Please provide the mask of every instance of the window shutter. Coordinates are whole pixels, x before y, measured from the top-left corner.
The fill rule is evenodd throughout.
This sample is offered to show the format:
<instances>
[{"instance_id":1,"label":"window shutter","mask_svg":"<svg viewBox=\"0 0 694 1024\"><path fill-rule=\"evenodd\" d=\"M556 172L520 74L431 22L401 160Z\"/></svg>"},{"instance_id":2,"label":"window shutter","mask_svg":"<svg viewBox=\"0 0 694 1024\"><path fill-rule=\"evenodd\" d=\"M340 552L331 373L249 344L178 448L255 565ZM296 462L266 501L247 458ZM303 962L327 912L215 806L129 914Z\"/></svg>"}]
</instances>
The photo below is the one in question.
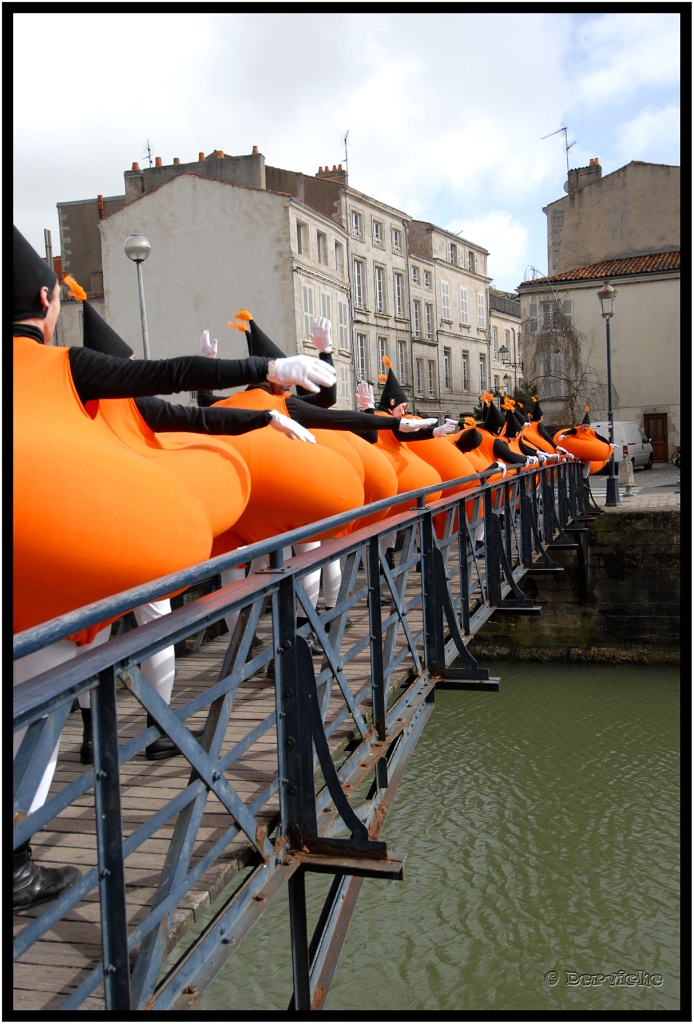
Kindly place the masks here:
<instances>
[{"instance_id":1,"label":"window shutter","mask_svg":"<svg viewBox=\"0 0 694 1024\"><path fill-rule=\"evenodd\" d=\"M303 301L304 337L306 340L310 339L314 311L313 298L313 290L312 286L304 284L302 289Z\"/></svg>"}]
</instances>

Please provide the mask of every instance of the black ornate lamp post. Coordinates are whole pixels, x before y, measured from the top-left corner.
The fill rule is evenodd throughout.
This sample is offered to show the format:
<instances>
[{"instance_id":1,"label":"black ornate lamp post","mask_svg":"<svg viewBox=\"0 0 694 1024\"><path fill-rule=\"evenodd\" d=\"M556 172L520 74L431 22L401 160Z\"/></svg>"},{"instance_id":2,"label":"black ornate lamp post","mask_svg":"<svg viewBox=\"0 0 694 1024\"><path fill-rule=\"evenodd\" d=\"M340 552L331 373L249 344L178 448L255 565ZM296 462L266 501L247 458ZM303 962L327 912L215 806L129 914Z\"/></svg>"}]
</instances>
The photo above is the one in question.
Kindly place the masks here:
<instances>
[{"instance_id":1,"label":"black ornate lamp post","mask_svg":"<svg viewBox=\"0 0 694 1024\"><path fill-rule=\"evenodd\" d=\"M523 365L522 362L512 362L510 359L510 352L506 345L503 345L499 348L498 353L499 357L504 365L513 369L514 392L517 388L517 375L516 371L520 370L522 374Z\"/></svg>"},{"instance_id":2,"label":"black ornate lamp post","mask_svg":"<svg viewBox=\"0 0 694 1024\"><path fill-rule=\"evenodd\" d=\"M616 292L606 281L604 285L598 292L601 308L601 314L606 323L607 380L608 384L608 410L609 442L614 445L614 423L612 399L611 349L610 342L610 321L614 313L614 307ZM615 472L614 450L610 462L606 493L606 507L620 507L620 501L618 481Z\"/></svg>"}]
</instances>

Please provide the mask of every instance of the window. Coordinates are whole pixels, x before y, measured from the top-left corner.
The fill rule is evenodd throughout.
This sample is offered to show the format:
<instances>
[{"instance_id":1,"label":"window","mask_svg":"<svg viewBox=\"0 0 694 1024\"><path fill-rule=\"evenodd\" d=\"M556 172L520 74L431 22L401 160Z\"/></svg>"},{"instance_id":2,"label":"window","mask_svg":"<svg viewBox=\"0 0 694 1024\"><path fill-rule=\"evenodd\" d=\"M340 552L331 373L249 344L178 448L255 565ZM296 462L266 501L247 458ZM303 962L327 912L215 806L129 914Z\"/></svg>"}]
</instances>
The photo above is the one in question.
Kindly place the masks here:
<instances>
[{"instance_id":1,"label":"window","mask_svg":"<svg viewBox=\"0 0 694 1024\"><path fill-rule=\"evenodd\" d=\"M555 301L541 301L539 305L539 319L538 315L538 304L534 302L530 304L530 319L537 324L531 324L531 330L542 331L548 331L561 329L561 320L562 316L571 321L571 299Z\"/></svg>"},{"instance_id":2,"label":"window","mask_svg":"<svg viewBox=\"0 0 694 1024\"><path fill-rule=\"evenodd\" d=\"M306 225L297 222L297 250L299 255L308 255L308 229Z\"/></svg>"},{"instance_id":3,"label":"window","mask_svg":"<svg viewBox=\"0 0 694 1024\"><path fill-rule=\"evenodd\" d=\"M419 268L414 266L412 268L412 280L413 284L419 285L420 279Z\"/></svg>"},{"instance_id":4,"label":"window","mask_svg":"<svg viewBox=\"0 0 694 1024\"><path fill-rule=\"evenodd\" d=\"M428 393L429 397L434 398L436 397L435 379L435 362L432 360L428 360Z\"/></svg>"},{"instance_id":5,"label":"window","mask_svg":"<svg viewBox=\"0 0 694 1024\"><path fill-rule=\"evenodd\" d=\"M338 300L338 332L339 336L338 343L339 348L345 350L349 350L349 334L348 303L342 300Z\"/></svg>"},{"instance_id":6,"label":"window","mask_svg":"<svg viewBox=\"0 0 694 1024\"><path fill-rule=\"evenodd\" d=\"M303 308L303 320L304 338L309 341L311 332L314 315L314 291L311 285L304 284L302 288Z\"/></svg>"},{"instance_id":7,"label":"window","mask_svg":"<svg viewBox=\"0 0 694 1024\"><path fill-rule=\"evenodd\" d=\"M468 315L468 289L465 287L461 287L459 291L460 303L460 319L461 323L468 324L469 322Z\"/></svg>"},{"instance_id":8,"label":"window","mask_svg":"<svg viewBox=\"0 0 694 1024\"><path fill-rule=\"evenodd\" d=\"M324 265L328 265L327 246L327 237L324 233L318 232L317 235L317 248L318 262Z\"/></svg>"},{"instance_id":9,"label":"window","mask_svg":"<svg viewBox=\"0 0 694 1024\"><path fill-rule=\"evenodd\" d=\"M496 326L493 326L491 330L492 332L492 352L493 358L498 359L498 330Z\"/></svg>"},{"instance_id":10,"label":"window","mask_svg":"<svg viewBox=\"0 0 694 1024\"><path fill-rule=\"evenodd\" d=\"M462 357L463 386L463 390L467 392L470 390L469 373L469 352L463 352Z\"/></svg>"},{"instance_id":11,"label":"window","mask_svg":"<svg viewBox=\"0 0 694 1024\"><path fill-rule=\"evenodd\" d=\"M329 321L332 329L332 300L330 295L322 291L321 296L321 316Z\"/></svg>"},{"instance_id":12,"label":"window","mask_svg":"<svg viewBox=\"0 0 694 1024\"><path fill-rule=\"evenodd\" d=\"M343 273L344 271L344 248L341 243L335 242L335 267L338 272Z\"/></svg>"},{"instance_id":13,"label":"window","mask_svg":"<svg viewBox=\"0 0 694 1024\"><path fill-rule=\"evenodd\" d=\"M485 297L484 293L477 293L477 324L478 328L484 328L486 324L486 320Z\"/></svg>"},{"instance_id":14,"label":"window","mask_svg":"<svg viewBox=\"0 0 694 1024\"><path fill-rule=\"evenodd\" d=\"M353 237L361 239L362 237L362 217L360 213L352 209L351 214L351 230Z\"/></svg>"},{"instance_id":15,"label":"window","mask_svg":"<svg viewBox=\"0 0 694 1024\"><path fill-rule=\"evenodd\" d=\"M395 306L395 313L396 317L403 318L403 300L404 296L403 275L399 273L394 273Z\"/></svg>"},{"instance_id":16,"label":"window","mask_svg":"<svg viewBox=\"0 0 694 1024\"><path fill-rule=\"evenodd\" d=\"M353 276L354 286L354 305L359 308L365 308L365 300L363 282L363 262L354 259L353 264L354 278Z\"/></svg>"},{"instance_id":17,"label":"window","mask_svg":"<svg viewBox=\"0 0 694 1024\"><path fill-rule=\"evenodd\" d=\"M385 275L384 268L377 266L375 268L375 311L378 313L385 313Z\"/></svg>"},{"instance_id":18,"label":"window","mask_svg":"<svg viewBox=\"0 0 694 1024\"><path fill-rule=\"evenodd\" d=\"M443 352L444 360L444 387L448 390L452 390L451 361L452 353L450 348L444 348Z\"/></svg>"},{"instance_id":19,"label":"window","mask_svg":"<svg viewBox=\"0 0 694 1024\"><path fill-rule=\"evenodd\" d=\"M392 230L392 246L394 252L401 252L401 230L394 228Z\"/></svg>"},{"instance_id":20,"label":"window","mask_svg":"<svg viewBox=\"0 0 694 1024\"><path fill-rule=\"evenodd\" d=\"M450 320L450 301L449 286L448 282L442 281L441 284L441 293L442 315L442 319Z\"/></svg>"},{"instance_id":21,"label":"window","mask_svg":"<svg viewBox=\"0 0 694 1024\"><path fill-rule=\"evenodd\" d=\"M356 338L356 346L355 359L357 376L360 381L367 379L367 355L366 351L367 339L366 335L357 333Z\"/></svg>"},{"instance_id":22,"label":"window","mask_svg":"<svg viewBox=\"0 0 694 1024\"><path fill-rule=\"evenodd\" d=\"M385 337L378 337L378 362L379 372L384 372L383 367L384 367L383 358L388 356L388 339Z\"/></svg>"},{"instance_id":23,"label":"window","mask_svg":"<svg viewBox=\"0 0 694 1024\"><path fill-rule=\"evenodd\" d=\"M447 247L447 261L452 264L456 265L458 261L458 248L456 244L448 240Z\"/></svg>"},{"instance_id":24,"label":"window","mask_svg":"<svg viewBox=\"0 0 694 1024\"><path fill-rule=\"evenodd\" d=\"M421 332L421 302L418 300L413 300L413 332L415 336L419 337Z\"/></svg>"},{"instance_id":25,"label":"window","mask_svg":"<svg viewBox=\"0 0 694 1024\"><path fill-rule=\"evenodd\" d=\"M424 271L423 274L424 286L427 288L431 288L431 273L428 271Z\"/></svg>"},{"instance_id":26,"label":"window","mask_svg":"<svg viewBox=\"0 0 694 1024\"><path fill-rule=\"evenodd\" d=\"M407 380L406 363L406 346L404 341L397 341L397 354L398 378L401 384L405 384Z\"/></svg>"},{"instance_id":27,"label":"window","mask_svg":"<svg viewBox=\"0 0 694 1024\"><path fill-rule=\"evenodd\" d=\"M383 228L382 223L376 220L372 220L373 241L374 245L381 247L383 246Z\"/></svg>"},{"instance_id":28,"label":"window","mask_svg":"<svg viewBox=\"0 0 694 1024\"><path fill-rule=\"evenodd\" d=\"M469 250L467 252L467 269L473 272L476 272L476 255L473 251Z\"/></svg>"},{"instance_id":29,"label":"window","mask_svg":"<svg viewBox=\"0 0 694 1024\"><path fill-rule=\"evenodd\" d=\"M418 396L423 397L423 359L416 359L416 392Z\"/></svg>"},{"instance_id":30,"label":"window","mask_svg":"<svg viewBox=\"0 0 694 1024\"><path fill-rule=\"evenodd\" d=\"M564 392L564 354L560 352L544 354L541 363L541 368L543 380L541 391L543 398L558 398L563 396Z\"/></svg>"},{"instance_id":31,"label":"window","mask_svg":"<svg viewBox=\"0 0 694 1024\"><path fill-rule=\"evenodd\" d=\"M512 359L511 339L511 335L509 330L504 330L504 344L508 352L508 358Z\"/></svg>"},{"instance_id":32,"label":"window","mask_svg":"<svg viewBox=\"0 0 694 1024\"><path fill-rule=\"evenodd\" d=\"M480 387L480 391L486 391L487 385L486 358L484 354L480 354L479 359L479 369Z\"/></svg>"},{"instance_id":33,"label":"window","mask_svg":"<svg viewBox=\"0 0 694 1024\"><path fill-rule=\"evenodd\" d=\"M433 304L425 304L425 320L426 336L430 341L433 337Z\"/></svg>"},{"instance_id":34,"label":"window","mask_svg":"<svg viewBox=\"0 0 694 1024\"><path fill-rule=\"evenodd\" d=\"M351 391L350 368L344 364L340 366L340 395L342 399L349 399Z\"/></svg>"}]
</instances>

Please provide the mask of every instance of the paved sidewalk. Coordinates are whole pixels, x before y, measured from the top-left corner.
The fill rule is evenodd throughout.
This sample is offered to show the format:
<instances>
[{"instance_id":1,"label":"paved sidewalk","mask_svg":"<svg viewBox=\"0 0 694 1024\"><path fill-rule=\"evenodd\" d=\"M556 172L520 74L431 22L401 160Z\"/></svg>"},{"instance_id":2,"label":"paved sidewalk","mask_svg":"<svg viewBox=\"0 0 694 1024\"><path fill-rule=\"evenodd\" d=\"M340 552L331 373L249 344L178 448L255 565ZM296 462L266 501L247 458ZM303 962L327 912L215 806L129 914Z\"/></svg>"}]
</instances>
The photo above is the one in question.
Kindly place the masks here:
<instances>
[{"instance_id":1,"label":"paved sidewalk","mask_svg":"<svg viewBox=\"0 0 694 1024\"><path fill-rule=\"evenodd\" d=\"M668 463L656 463L650 471L640 468L635 470L631 498L624 498L625 486L620 485L620 501L633 502L635 497L674 495L679 491L680 470ZM589 478L590 487L597 504L604 505L607 482L607 477L603 475L596 475Z\"/></svg>"}]
</instances>

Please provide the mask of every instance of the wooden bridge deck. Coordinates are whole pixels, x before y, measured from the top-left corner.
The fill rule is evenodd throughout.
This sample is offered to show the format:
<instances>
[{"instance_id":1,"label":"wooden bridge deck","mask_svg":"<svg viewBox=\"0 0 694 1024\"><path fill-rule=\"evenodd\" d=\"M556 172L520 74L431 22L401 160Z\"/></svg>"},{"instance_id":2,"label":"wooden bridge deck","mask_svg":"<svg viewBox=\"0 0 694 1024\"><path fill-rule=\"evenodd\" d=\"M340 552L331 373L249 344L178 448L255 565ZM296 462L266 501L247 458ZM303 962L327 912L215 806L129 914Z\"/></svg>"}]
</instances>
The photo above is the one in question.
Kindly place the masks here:
<instances>
[{"instance_id":1,"label":"wooden bridge deck","mask_svg":"<svg viewBox=\"0 0 694 1024\"><path fill-rule=\"evenodd\" d=\"M96 887L66 916L20 957L14 968L14 1009L44 1012L56 1009L85 978L101 959L99 895ZM124 836L129 835L189 783L190 764L181 756L158 762L147 761L143 750L121 768L123 823ZM48 866L75 865L86 870L97 863L93 789L89 791L32 837L33 859ZM252 848L242 833L181 901L172 921L168 949L172 948L231 880L252 858ZM131 925L144 918L151 904L175 824L175 816L125 861L128 920ZM198 651L177 660L172 706L177 709L217 681L229 639L227 634L203 644ZM224 773L247 805L266 788L277 772L276 734L273 727ZM222 751L229 749L274 710L274 680L266 678L264 669L238 688ZM68 715L51 793L57 792L85 771L78 758L83 729L80 714ZM217 799L210 793L192 857L191 868L229 826L230 818ZM118 689L119 739L121 743L144 729L144 709L126 688ZM345 673L355 695L370 675L369 646L347 665ZM348 614L353 623L346 631L343 647L352 645L369 629L365 603L354 607ZM353 724L349 718L330 739L334 751L351 735ZM279 808L276 796L258 816L270 831ZM102 987L82 1003L81 1010L104 1010ZM44 909L40 907L14 916L15 934ZM256 631L267 647L270 641L271 617L263 616ZM189 728L201 728L207 716L206 708L188 721ZM332 697L328 719L345 706L341 697ZM418 577L408 587L408 598L418 590ZM419 629L416 616L411 625Z\"/></svg>"}]
</instances>

